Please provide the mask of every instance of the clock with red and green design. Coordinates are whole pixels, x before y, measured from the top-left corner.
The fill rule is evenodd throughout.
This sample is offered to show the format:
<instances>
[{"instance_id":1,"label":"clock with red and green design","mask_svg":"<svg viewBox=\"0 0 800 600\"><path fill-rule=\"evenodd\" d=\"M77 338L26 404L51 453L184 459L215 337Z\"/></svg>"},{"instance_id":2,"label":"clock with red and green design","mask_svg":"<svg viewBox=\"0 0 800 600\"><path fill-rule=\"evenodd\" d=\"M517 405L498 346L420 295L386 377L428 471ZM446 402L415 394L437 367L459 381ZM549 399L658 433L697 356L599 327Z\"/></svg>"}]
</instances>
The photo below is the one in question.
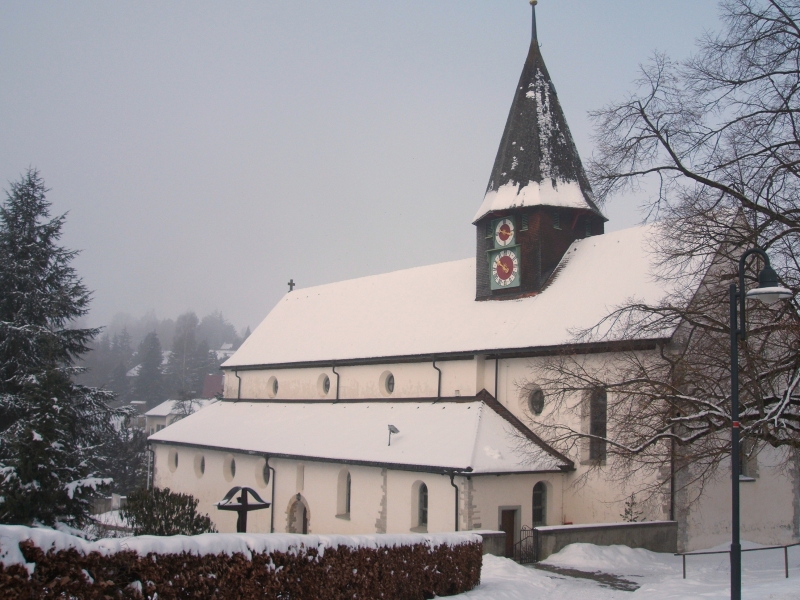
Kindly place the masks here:
<instances>
[{"instance_id":1,"label":"clock with red and green design","mask_svg":"<svg viewBox=\"0 0 800 600\"><path fill-rule=\"evenodd\" d=\"M494 238L495 248L504 248L515 244L515 229L513 220L507 218L494 221Z\"/></svg>"},{"instance_id":2,"label":"clock with red and green design","mask_svg":"<svg viewBox=\"0 0 800 600\"><path fill-rule=\"evenodd\" d=\"M520 286L519 246L513 247L494 251L490 253L490 267L491 289L496 290Z\"/></svg>"}]
</instances>

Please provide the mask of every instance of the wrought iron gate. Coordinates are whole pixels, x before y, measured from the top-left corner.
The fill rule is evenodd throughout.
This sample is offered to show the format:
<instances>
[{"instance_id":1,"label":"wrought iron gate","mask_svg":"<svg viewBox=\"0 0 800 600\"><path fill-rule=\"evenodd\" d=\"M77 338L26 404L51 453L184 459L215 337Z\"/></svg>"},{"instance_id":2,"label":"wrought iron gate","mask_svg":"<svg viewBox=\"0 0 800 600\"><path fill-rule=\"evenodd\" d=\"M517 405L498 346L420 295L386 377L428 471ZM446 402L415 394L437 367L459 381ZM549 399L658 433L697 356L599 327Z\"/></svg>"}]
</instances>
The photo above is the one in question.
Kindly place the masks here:
<instances>
[{"instance_id":1,"label":"wrought iron gate","mask_svg":"<svg viewBox=\"0 0 800 600\"><path fill-rule=\"evenodd\" d=\"M528 564L537 562L537 544L538 532L534 529L524 526L520 531L519 541L515 543L513 559L521 564Z\"/></svg>"}]
</instances>

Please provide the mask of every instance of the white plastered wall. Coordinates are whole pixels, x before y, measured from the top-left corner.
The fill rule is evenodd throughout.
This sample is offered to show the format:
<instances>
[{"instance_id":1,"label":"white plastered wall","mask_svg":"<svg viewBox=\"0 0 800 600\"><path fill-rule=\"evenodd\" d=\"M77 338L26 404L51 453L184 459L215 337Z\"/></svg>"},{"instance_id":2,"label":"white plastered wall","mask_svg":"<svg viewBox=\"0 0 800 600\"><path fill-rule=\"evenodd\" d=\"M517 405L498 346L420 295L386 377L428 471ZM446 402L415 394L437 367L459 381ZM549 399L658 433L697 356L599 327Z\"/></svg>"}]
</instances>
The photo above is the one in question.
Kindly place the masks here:
<instances>
[{"instance_id":1,"label":"white plastered wall","mask_svg":"<svg viewBox=\"0 0 800 600\"><path fill-rule=\"evenodd\" d=\"M265 500L269 502L269 488L260 476L265 460L261 457L244 454L233 454L212 450L157 444L153 446L155 455L154 486L161 488L169 487L172 491L191 494L199 500L198 513L207 514L220 532L235 532L237 516L235 512L217 510L216 505L233 486L251 487ZM269 510L251 511L248 516L248 532L269 533ZM236 462L236 473L230 481L226 476L227 461L232 457ZM194 461L202 456L205 460L205 470L200 477ZM170 452L177 452L179 458L177 469L169 464Z\"/></svg>"},{"instance_id":2,"label":"white plastered wall","mask_svg":"<svg viewBox=\"0 0 800 600\"><path fill-rule=\"evenodd\" d=\"M800 502L797 493L798 462L786 464L787 456L783 450L767 447L760 450L755 481L740 481L740 534L742 539L764 544L782 544L797 541L799 535L795 502ZM701 502L691 504L686 497L687 505L680 508L681 516L687 526L681 532L680 544L687 550L706 548L730 541L731 533L731 484L729 470L724 468L713 481L706 485ZM693 495L694 488L690 487L685 496Z\"/></svg>"},{"instance_id":3,"label":"white plastered wall","mask_svg":"<svg viewBox=\"0 0 800 600\"><path fill-rule=\"evenodd\" d=\"M519 511L518 518L520 527L532 527L533 487L540 482L544 482L546 487L546 525L559 525L563 523L563 475L556 473L537 474L472 476L474 502L480 509L480 520L474 520L470 528L475 529L497 529L501 526L500 515L501 511L515 509Z\"/></svg>"},{"instance_id":4,"label":"white plastered wall","mask_svg":"<svg viewBox=\"0 0 800 600\"><path fill-rule=\"evenodd\" d=\"M799 486L791 474L793 469L781 468L780 451L768 448L758 454L758 474L756 481L741 483L742 538L767 544L783 543L798 538ZM611 480L606 475L610 465L592 471L589 466L581 464L579 454L571 455L577 470L564 476L563 523L621 522L626 502L632 493L644 488L649 481L644 478L632 478L622 482ZM728 470L724 465L719 477L707 484L700 502L688 503L694 492L691 488L684 494L676 493L675 514L680 523L679 549L696 549L710 547L730 540L731 491ZM543 359L501 359L498 370L498 400L526 424L531 422L520 386L529 381L535 382ZM636 506L647 520L669 519L670 513L670 499L665 487L664 493ZM487 379L493 376L494 360L486 360L485 367ZM588 355L587 362L606 360L607 355ZM577 428L575 414L562 415L562 421L570 419ZM656 476L666 478L670 475L665 471ZM544 418L550 409L546 399Z\"/></svg>"},{"instance_id":5,"label":"white plastered wall","mask_svg":"<svg viewBox=\"0 0 800 600\"><path fill-rule=\"evenodd\" d=\"M331 534L373 534L384 528L387 533L409 533L414 525L412 511L413 486L416 481L424 481L428 487L428 532L445 532L454 530L455 491L446 475L393 470L386 470L386 510L384 522L380 525L383 496L384 470L378 467L272 458L269 463L275 470L275 477L266 486L261 476L265 459L258 456L179 446L156 444L154 482L157 488L169 487L172 491L192 494L199 500L198 511L209 516L220 532L234 532L236 528L236 513L217 510L216 505L233 486L251 487L270 503L272 492L271 484L275 481L274 532L287 532L288 512L299 493L303 502L308 506L308 533ZM340 472L345 468L351 473L351 511L348 519L337 516L337 492ZM270 509L248 513L248 532L267 533L270 529ZM198 478L194 460L198 455L205 457L205 472ZM237 462L234 478L226 478L226 466L232 457ZM177 451L179 459L177 468L171 469L170 458ZM302 471L302 477L298 477L298 466Z\"/></svg>"},{"instance_id":6,"label":"white plastered wall","mask_svg":"<svg viewBox=\"0 0 800 600\"><path fill-rule=\"evenodd\" d=\"M379 365L336 366L336 370L339 375L339 399L422 398L436 397L439 375L432 362L394 363ZM337 378L331 367L300 368L225 371L224 394L226 398L294 400L335 399ZM477 366L483 362L475 359L454 361L438 361L435 366L442 371L441 392L442 397L463 396L473 396L481 389L477 389ZM395 388L393 394L388 394L381 384L382 376L387 370L394 375ZM320 378L323 374L329 376L330 390L325 394L320 384ZM273 376L278 382L278 394L273 396L271 384ZM241 379L241 392L237 377Z\"/></svg>"}]
</instances>

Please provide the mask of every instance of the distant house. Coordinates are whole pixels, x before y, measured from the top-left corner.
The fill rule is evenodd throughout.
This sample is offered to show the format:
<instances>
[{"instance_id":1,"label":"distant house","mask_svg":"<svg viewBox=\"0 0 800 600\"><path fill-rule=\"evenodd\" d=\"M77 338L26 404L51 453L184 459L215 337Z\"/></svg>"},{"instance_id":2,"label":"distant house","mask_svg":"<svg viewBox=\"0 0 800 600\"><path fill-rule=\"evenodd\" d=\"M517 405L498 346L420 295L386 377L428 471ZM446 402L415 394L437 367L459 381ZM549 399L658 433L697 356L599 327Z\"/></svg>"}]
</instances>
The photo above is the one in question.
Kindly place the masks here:
<instances>
[{"instance_id":1,"label":"distant house","mask_svg":"<svg viewBox=\"0 0 800 600\"><path fill-rule=\"evenodd\" d=\"M200 397L206 399L221 397L224 391L224 377L223 373L219 373L215 374L209 374L204 377L203 390Z\"/></svg>"},{"instance_id":2,"label":"distant house","mask_svg":"<svg viewBox=\"0 0 800 600\"><path fill-rule=\"evenodd\" d=\"M150 435L160 431L174 422L184 417L194 413L206 407L215 401L214 399L203 398L182 401L176 400L168 400L158 405L145 413L145 430Z\"/></svg>"},{"instance_id":3,"label":"distant house","mask_svg":"<svg viewBox=\"0 0 800 600\"><path fill-rule=\"evenodd\" d=\"M218 360L221 361L226 360L231 357L236 351L232 343L223 343L219 349L214 351Z\"/></svg>"},{"instance_id":4,"label":"distant house","mask_svg":"<svg viewBox=\"0 0 800 600\"><path fill-rule=\"evenodd\" d=\"M140 429L145 429L146 425L146 419L145 415L147 408L147 401L131 401L129 405L136 410L137 414L134 422L136 427Z\"/></svg>"}]
</instances>

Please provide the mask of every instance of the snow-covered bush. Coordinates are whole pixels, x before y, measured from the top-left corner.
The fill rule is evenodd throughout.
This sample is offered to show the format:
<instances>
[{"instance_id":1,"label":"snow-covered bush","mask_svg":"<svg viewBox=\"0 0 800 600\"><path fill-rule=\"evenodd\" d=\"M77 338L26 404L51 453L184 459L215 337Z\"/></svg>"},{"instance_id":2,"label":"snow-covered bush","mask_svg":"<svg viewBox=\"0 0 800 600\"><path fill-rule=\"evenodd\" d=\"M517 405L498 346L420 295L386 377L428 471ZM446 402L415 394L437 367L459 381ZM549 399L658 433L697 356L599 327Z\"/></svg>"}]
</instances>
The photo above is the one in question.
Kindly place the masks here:
<instances>
[{"instance_id":1,"label":"snow-covered bush","mask_svg":"<svg viewBox=\"0 0 800 600\"><path fill-rule=\"evenodd\" d=\"M148 536L90 542L54 531L14 526L0 526L0 593L12 598L54 597L175 599L180 598L210 598L242 600L272 598L327 600L373 598L418 600L453 595L472 589L480 583L482 552L480 536L473 534L326 536L287 534L212 534L166 537Z\"/></svg>"},{"instance_id":2,"label":"snow-covered bush","mask_svg":"<svg viewBox=\"0 0 800 600\"><path fill-rule=\"evenodd\" d=\"M195 535L203 533L212 533L216 531L208 515L200 515L197 511L198 500L191 495L172 492L169 488L155 489L150 490L142 489L132 493L127 498L127 504L121 511L121 516L134 531L136 535Z\"/></svg>"}]
</instances>

